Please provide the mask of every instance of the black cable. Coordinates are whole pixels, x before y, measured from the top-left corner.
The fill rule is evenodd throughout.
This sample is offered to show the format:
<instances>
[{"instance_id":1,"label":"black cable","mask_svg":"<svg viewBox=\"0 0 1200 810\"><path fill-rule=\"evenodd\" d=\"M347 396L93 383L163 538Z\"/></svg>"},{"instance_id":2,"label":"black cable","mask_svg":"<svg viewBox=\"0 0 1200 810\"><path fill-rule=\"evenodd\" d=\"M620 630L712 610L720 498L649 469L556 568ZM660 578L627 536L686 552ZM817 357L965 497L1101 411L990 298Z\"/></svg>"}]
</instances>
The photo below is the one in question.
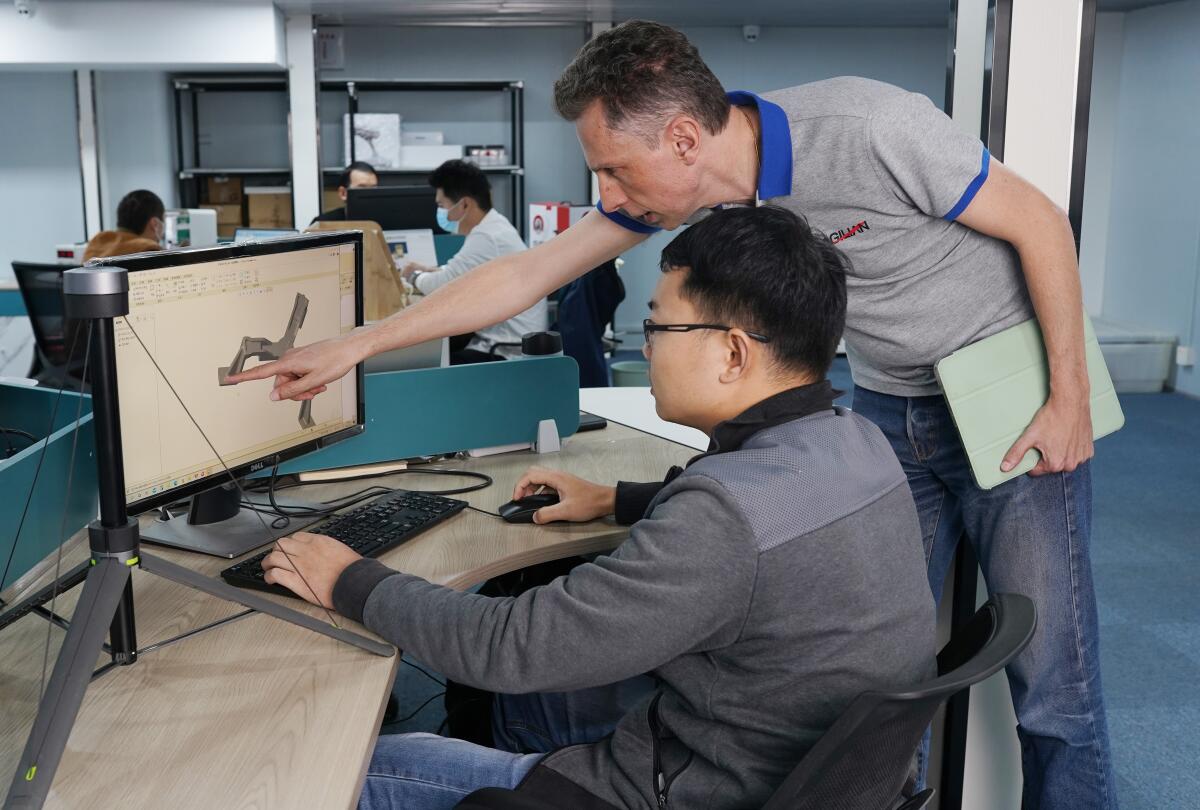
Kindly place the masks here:
<instances>
[{"instance_id":1,"label":"black cable","mask_svg":"<svg viewBox=\"0 0 1200 810\"><path fill-rule=\"evenodd\" d=\"M468 504L467 507L469 509L492 517L499 518L503 517L498 513L485 510Z\"/></svg>"},{"instance_id":2,"label":"black cable","mask_svg":"<svg viewBox=\"0 0 1200 810\"><path fill-rule=\"evenodd\" d=\"M269 509L247 501L242 501L242 507L258 513L277 516L270 524L273 529L279 530L288 527L291 517L311 517L317 519L331 516L342 510L372 498L396 492L402 490L377 485L327 501L320 502L321 506L281 506L276 499L276 492L285 489L291 489L318 484L335 483L333 481L294 482L279 486L278 466L274 466L265 489L270 505ZM414 473L419 474L466 477L477 479L480 483L465 487L437 491L409 490L417 494L433 496L443 496L467 493L480 490L492 485L494 481L490 476L474 471L456 470L440 468L398 470L394 474Z\"/></svg>"},{"instance_id":3,"label":"black cable","mask_svg":"<svg viewBox=\"0 0 1200 810\"><path fill-rule=\"evenodd\" d=\"M438 698L443 697L446 693L442 691L431 696L426 700L415 710L410 714L392 721L389 725L392 725L402 723L412 719L422 711L425 707Z\"/></svg>"},{"instance_id":4,"label":"black cable","mask_svg":"<svg viewBox=\"0 0 1200 810\"><path fill-rule=\"evenodd\" d=\"M30 447L39 440L36 437L25 431L17 429L9 429L0 427L0 434L4 439L6 448L4 458L9 458L21 451L15 448L14 449L10 436L17 436L28 440Z\"/></svg>"},{"instance_id":5,"label":"black cable","mask_svg":"<svg viewBox=\"0 0 1200 810\"><path fill-rule=\"evenodd\" d=\"M400 662L415 669L426 677L445 689L446 683L433 675L418 665L407 659L402 657Z\"/></svg>"}]
</instances>

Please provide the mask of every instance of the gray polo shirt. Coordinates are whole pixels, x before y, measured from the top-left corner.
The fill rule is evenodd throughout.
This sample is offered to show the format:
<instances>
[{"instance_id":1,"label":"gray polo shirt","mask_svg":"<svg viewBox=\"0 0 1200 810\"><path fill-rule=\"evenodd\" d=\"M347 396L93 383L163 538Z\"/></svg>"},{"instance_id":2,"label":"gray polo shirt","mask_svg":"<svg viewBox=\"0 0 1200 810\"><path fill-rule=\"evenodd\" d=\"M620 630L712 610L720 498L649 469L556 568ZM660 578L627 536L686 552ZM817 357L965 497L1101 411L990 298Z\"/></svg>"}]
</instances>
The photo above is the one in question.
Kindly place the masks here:
<instances>
[{"instance_id":1,"label":"gray polo shirt","mask_svg":"<svg viewBox=\"0 0 1200 810\"><path fill-rule=\"evenodd\" d=\"M732 103L758 106L762 135L758 199L792 210L830 238L849 258L847 323L844 335L855 383L873 391L902 396L939 394L932 365L953 351L1034 316L1018 257L1012 246L956 222L986 179L990 156L977 138L965 134L924 96L873 80L844 76L767 93L761 97L738 91L729 94ZM647 232L646 226L616 211L603 213L632 231Z\"/></svg>"}]
</instances>

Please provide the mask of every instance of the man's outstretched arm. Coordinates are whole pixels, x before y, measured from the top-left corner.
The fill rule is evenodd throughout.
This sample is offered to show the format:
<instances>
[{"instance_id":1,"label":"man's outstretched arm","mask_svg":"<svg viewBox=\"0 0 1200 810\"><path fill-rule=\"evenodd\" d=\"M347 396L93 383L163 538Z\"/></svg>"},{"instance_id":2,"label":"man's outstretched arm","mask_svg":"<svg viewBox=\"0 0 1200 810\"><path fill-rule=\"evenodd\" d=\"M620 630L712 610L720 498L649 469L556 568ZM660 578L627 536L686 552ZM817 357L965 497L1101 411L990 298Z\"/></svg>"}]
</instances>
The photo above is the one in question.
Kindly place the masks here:
<instances>
[{"instance_id":1,"label":"man's outstretched arm","mask_svg":"<svg viewBox=\"0 0 1200 810\"><path fill-rule=\"evenodd\" d=\"M568 282L644 240L646 236L625 229L593 212L552 240L533 249L495 259L446 285L421 301L376 324L359 328L348 334L291 350L278 360L229 377L231 384L275 377L271 399L309 399L330 382L341 378L357 363L377 353L451 335L468 333L505 320L523 311Z\"/></svg>"}]
</instances>

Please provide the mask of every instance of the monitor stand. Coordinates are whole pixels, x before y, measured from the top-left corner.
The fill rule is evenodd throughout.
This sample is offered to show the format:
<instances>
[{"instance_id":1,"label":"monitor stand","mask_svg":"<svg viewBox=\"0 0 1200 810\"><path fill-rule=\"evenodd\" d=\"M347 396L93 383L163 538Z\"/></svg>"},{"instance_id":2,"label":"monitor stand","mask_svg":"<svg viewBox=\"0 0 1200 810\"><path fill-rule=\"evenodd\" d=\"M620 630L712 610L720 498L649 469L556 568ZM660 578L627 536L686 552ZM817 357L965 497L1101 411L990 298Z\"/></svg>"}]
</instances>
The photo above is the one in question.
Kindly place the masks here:
<instances>
[{"instance_id":1,"label":"monitor stand","mask_svg":"<svg viewBox=\"0 0 1200 810\"><path fill-rule=\"evenodd\" d=\"M271 528L274 517L241 508L242 491L232 484L228 483L200 493L192 498L187 514L158 520L144 526L140 538L146 542L232 559L313 524L321 518L313 516L291 516L287 525L279 529ZM281 506L314 508L321 505L290 498L276 496L276 503ZM271 508L266 493L246 493L246 501Z\"/></svg>"}]
</instances>

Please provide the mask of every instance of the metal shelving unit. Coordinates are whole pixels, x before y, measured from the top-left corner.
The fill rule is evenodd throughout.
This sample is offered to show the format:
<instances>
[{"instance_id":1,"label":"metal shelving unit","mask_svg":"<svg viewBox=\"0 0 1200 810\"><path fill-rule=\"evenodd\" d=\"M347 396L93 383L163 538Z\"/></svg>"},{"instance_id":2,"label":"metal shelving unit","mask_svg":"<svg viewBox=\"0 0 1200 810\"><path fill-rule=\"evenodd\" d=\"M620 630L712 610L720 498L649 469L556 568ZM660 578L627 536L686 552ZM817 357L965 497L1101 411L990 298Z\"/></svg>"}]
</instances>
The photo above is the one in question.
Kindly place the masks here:
<instances>
[{"instance_id":1,"label":"metal shelving unit","mask_svg":"<svg viewBox=\"0 0 1200 810\"><path fill-rule=\"evenodd\" d=\"M290 183L292 170L291 166L269 167L240 166L213 167L200 165L199 96L204 93L271 92L286 93L288 88L286 74L260 74L254 75L198 76L173 76L176 141L176 167L180 204L187 208L200 204L200 178L217 175L252 176L257 179L278 178L278 183ZM506 165L480 167L486 174L510 177L509 194L514 225L524 234L526 221L524 147L524 83L516 80L433 80L327 79L318 83L322 92L342 92L346 94L348 112L353 115L359 112L360 94L374 92L414 92L465 93L498 92L507 94L509 101L509 147L514 162ZM434 167L414 169L382 169L379 174L386 177L425 177ZM321 168L324 181L341 174L344 166ZM190 134L184 120L184 108L190 109ZM351 162L354 158L354 144L351 138ZM285 119L279 126L287 128Z\"/></svg>"},{"instance_id":2,"label":"metal shelving unit","mask_svg":"<svg viewBox=\"0 0 1200 810\"><path fill-rule=\"evenodd\" d=\"M201 94L216 93L273 92L286 93L288 88L286 74L257 74L252 75L194 76L173 76L172 81L174 101L176 152L176 172L179 200L182 207L194 207L200 203L201 192L197 178L217 175L242 176L253 176L257 178L278 178L278 183L291 185L291 166L271 167L209 167L200 165L199 99ZM186 132L184 117L185 105L190 109L190 138ZM287 119L280 122L280 126L287 128ZM187 150L190 139L190 159Z\"/></svg>"},{"instance_id":3,"label":"metal shelving unit","mask_svg":"<svg viewBox=\"0 0 1200 810\"><path fill-rule=\"evenodd\" d=\"M348 113L352 116L359 112L360 94L379 91L391 92L503 92L509 95L510 121L510 147L515 163L499 166L480 166L485 173L511 176L510 198L513 223L521 234L525 232L526 211L524 173L524 82L514 80L394 80L372 79L321 80L320 89L327 92L344 90L347 96ZM436 167L414 169L383 169L378 174L385 176L425 176ZM322 169L323 175L340 174L342 167L331 167ZM354 139L351 138L349 162L354 161Z\"/></svg>"}]
</instances>

